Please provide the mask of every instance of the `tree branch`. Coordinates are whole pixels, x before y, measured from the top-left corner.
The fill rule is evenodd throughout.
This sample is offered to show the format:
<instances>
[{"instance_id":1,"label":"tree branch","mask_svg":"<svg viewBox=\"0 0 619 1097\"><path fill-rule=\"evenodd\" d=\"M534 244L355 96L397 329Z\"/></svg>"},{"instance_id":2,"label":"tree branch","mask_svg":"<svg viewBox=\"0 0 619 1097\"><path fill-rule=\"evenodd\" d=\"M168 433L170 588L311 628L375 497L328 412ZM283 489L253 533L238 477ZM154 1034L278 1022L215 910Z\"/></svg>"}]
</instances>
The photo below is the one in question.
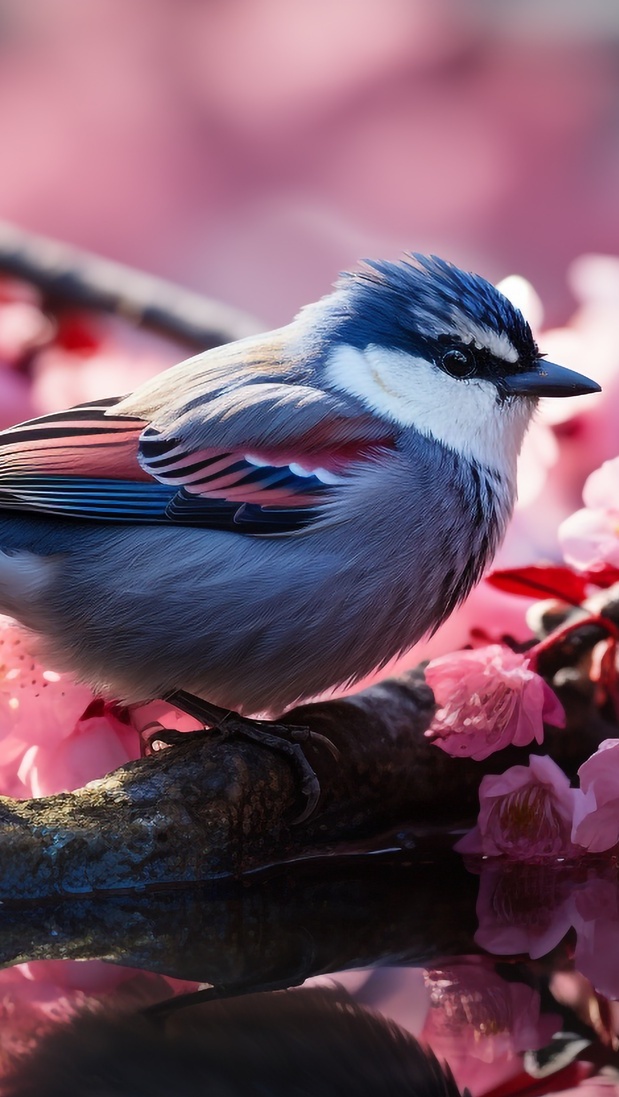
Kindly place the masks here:
<instances>
[{"instance_id":1,"label":"tree branch","mask_svg":"<svg viewBox=\"0 0 619 1097\"><path fill-rule=\"evenodd\" d=\"M475 817L480 777L528 759L529 749L509 748L482 763L451 758L424 737L433 709L433 697L418 670L345 699L303 706L285 715L287 725L307 727L334 743L341 755L337 763L319 740L303 747L319 777L322 791L318 809L303 825L293 825L301 807L294 768L286 756L220 732L190 735L180 744L128 765L76 792L26 802L0 798L0 901L7 903L51 897L196 883L240 874L291 859L329 854L343 842L363 842L392 828L411 823L425 831ZM570 732L549 730L543 747L570 773L587 757L610 729L591 713Z\"/></svg>"},{"instance_id":2,"label":"tree branch","mask_svg":"<svg viewBox=\"0 0 619 1097\"><path fill-rule=\"evenodd\" d=\"M118 316L131 323L178 342L192 350L203 350L235 340L259 330L257 321L240 311L164 280L44 237L24 231L8 223L0 222L0 273L31 283L42 292L45 307L53 311L63 307L86 309Z\"/></svg>"}]
</instances>

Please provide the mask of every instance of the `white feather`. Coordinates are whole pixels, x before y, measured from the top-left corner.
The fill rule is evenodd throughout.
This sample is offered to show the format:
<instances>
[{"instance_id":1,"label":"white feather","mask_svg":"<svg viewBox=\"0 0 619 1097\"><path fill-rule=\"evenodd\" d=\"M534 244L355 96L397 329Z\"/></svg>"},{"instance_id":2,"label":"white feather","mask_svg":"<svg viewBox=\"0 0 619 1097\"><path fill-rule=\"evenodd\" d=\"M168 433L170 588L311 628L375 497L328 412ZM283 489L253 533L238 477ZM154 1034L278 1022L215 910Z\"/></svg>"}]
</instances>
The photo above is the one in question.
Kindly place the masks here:
<instances>
[{"instance_id":1,"label":"white feather","mask_svg":"<svg viewBox=\"0 0 619 1097\"><path fill-rule=\"evenodd\" d=\"M518 361L518 352L505 332L497 332L473 321L464 314L453 313L452 318L454 322L454 334L458 336L466 343L472 343L479 349L486 349L495 357L512 364Z\"/></svg>"},{"instance_id":2,"label":"white feather","mask_svg":"<svg viewBox=\"0 0 619 1097\"><path fill-rule=\"evenodd\" d=\"M518 361L518 352L506 332L495 330L475 321L466 313L453 308L451 312L451 328L447 327L444 318L438 318L429 313L418 310L415 315L415 326L420 333L432 337L439 335L450 335L466 344L472 344L479 349L486 349L494 357L512 364Z\"/></svg>"},{"instance_id":3,"label":"white feather","mask_svg":"<svg viewBox=\"0 0 619 1097\"><path fill-rule=\"evenodd\" d=\"M488 381L477 379L463 380L452 378L426 359L372 345L362 350L346 345L334 349L327 366L327 376L332 387L358 397L373 412L390 420L402 428L415 428L427 436L431 436L470 459L498 472L514 475L517 457L535 405L535 401L521 398L504 404L498 403L496 386Z\"/></svg>"},{"instance_id":4,"label":"white feather","mask_svg":"<svg viewBox=\"0 0 619 1097\"><path fill-rule=\"evenodd\" d=\"M320 467L312 470L312 474L318 479L327 484L338 484L342 482L342 477L334 473L330 472L324 468Z\"/></svg>"}]
</instances>

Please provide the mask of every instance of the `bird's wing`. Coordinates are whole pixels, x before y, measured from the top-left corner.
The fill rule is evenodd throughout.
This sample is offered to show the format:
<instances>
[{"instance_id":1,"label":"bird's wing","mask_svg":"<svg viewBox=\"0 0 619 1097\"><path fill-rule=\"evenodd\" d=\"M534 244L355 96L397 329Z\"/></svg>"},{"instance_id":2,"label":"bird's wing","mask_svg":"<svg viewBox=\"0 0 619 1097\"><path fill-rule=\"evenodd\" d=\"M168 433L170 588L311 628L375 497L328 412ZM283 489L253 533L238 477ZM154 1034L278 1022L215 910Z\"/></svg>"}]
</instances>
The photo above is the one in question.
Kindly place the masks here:
<instances>
[{"instance_id":1,"label":"bird's wing","mask_svg":"<svg viewBox=\"0 0 619 1097\"><path fill-rule=\"evenodd\" d=\"M373 417L354 414L345 401L312 387L271 382L257 382L219 391L182 405L170 421L168 404L141 413L124 410L140 396L87 404L24 423L0 433L0 507L114 522L163 522L232 530L243 533L285 533L300 529L316 518L352 465L372 458L381 447L391 444L387 426L377 427Z\"/></svg>"},{"instance_id":2,"label":"bird's wing","mask_svg":"<svg viewBox=\"0 0 619 1097\"><path fill-rule=\"evenodd\" d=\"M88 517L123 521L156 520L169 501L169 494L162 486L159 493L151 477L140 466L137 458L140 433L147 424L136 418L107 416L117 399L106 399L24 422L0 432L0 507L71 517Z\"/></svg>"},{"instance_id":3,"label":"bird's wing","mask_svg":"<svg viewBox=\"0 0 619 1097\"><path fill-rule=\"evenodd\" d=\"M283 330L239 341L201 354L159 374L119 401L112 413L139 417L153 426L161 440L180 442L192 451L208 447L233 452L251 445L255 450L288 451L293 454L321 454L335 447L380 442L392 432L387 424L365 410L354 397L322 389L316 380L312 356L303 358L289 346L290 336Z\"/></svg>"},{"instance_id":4,"label":"bird's wing","mask_svg":"<svg viewBox=\"0 0 619 1097\"><path fill-rule=\"evenodd\" d=\"M371 416L348 415L344 402L310 386L271 383L250 384L222 393L207 402L187 409L165 428L159 426L157 417L141 434L138 457L141 467L160 483L181 489L167 508L168 516L178 521L231 525L252 532L285 532L302 527L317 517L337 486L343 484L352 465L372 458L380 448L392 444L387 426L376 426Z\"/></svg>"}]
</instances>

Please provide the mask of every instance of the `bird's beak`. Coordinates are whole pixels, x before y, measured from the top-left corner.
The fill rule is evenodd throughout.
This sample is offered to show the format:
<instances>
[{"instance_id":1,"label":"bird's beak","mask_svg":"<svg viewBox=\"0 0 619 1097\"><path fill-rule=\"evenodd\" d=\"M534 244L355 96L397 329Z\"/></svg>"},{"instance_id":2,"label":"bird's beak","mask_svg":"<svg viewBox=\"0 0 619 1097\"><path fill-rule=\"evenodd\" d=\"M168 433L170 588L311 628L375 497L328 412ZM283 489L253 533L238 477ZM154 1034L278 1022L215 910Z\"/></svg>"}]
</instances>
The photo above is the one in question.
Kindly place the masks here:
<instances>
[{"instance_id":1,"label":"bird's beak","mask_svg":"<svg viewBox=\"0 0 619 1097\"><path fill-rule=\"evenodd\" d=\"M508 394L545 397L566 397L601 392L601 387L596 382L576 372L540 358L531 369L524 372L511 374L502 379L502 383Z\"/></svg>"}]
</instances>

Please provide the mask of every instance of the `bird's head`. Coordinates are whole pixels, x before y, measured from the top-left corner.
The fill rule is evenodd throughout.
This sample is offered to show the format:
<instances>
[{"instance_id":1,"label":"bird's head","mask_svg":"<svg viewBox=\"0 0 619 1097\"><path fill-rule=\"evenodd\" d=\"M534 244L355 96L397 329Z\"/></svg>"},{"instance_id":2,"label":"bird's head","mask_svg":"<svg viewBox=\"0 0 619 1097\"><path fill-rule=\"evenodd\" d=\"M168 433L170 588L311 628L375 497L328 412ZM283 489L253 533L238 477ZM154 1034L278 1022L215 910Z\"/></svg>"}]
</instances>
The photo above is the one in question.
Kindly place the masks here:
<instances>
[{"instance_id":1,"label":"bird's head","mask_svg":"<svg viewBox=\"0 0 619 1097\"><path fill-rule=\"evenodd\" d=\"M414 428L490 468L512 468L539 397L575 395L599 391L599 385L583 376L544 359L521 312L490 283L478 275L468 273L439 258L413 254L398 262L366 261L356 272L342 276L331 295L300 314L323 333L324 382L331 388L356 396L367 409L404 429Z\"/></svg>"}]
</instances>

